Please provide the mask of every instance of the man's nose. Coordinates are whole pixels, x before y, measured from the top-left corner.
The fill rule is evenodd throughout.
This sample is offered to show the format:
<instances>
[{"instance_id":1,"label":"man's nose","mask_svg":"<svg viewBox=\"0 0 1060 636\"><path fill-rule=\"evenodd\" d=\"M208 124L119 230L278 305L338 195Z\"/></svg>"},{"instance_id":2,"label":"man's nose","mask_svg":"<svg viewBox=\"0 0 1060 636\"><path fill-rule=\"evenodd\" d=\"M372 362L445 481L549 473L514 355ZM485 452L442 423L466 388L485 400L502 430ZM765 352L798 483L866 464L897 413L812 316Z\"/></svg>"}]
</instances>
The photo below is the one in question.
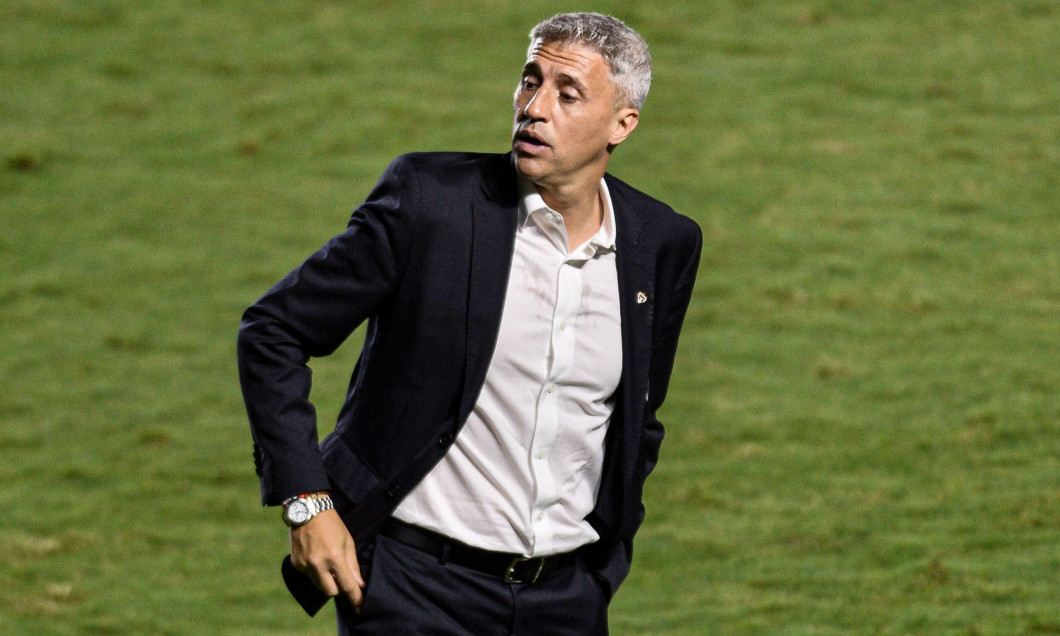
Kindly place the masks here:
<instances>
[{"instance_id":1,"label":"man's nose","mask_svg":"<svg viewBox=\"0 0 1060 636\"><path fill-rule=\"evenodd\" d=\"M536 120L546 119L547 109L546 104L547 96L543 95L545 92L543 88L538 88L530 98L522 109L522 113L525 118Z\"/></svg>"}]
</instances>

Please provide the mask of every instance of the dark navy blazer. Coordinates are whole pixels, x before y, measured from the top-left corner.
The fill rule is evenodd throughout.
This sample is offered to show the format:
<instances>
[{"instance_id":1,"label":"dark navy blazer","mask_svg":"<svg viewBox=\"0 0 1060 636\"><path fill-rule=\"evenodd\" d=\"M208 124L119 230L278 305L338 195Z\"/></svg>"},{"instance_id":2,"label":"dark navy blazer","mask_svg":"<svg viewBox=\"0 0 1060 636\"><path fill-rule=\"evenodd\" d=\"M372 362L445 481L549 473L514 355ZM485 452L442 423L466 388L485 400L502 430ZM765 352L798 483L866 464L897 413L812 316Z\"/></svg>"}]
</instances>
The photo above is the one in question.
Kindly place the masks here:
<instances>
[{"instance_id":1,"label":"dark navy blazer","mask_svg":"<svg viewBox=\"0 0 1060 636\"><path fill-rule=\"evenodd\" d=\"M288 275L244 313L238 343L240 377L250 419L264 504L275 505L296 494L330 489L342 517L360 547L371 540L402 499L446 453L477 400L496 342L513 250L520 199L511 155L429 153L401 156L390 165L365 202L354 211L347 228ZM643 518L642 485L657 460L663 429L655 415L667 392L679 335L697 273L702 237L697 224L608 174L607 181L617 222L616 258L621 311L623 371L607 440L603 481L595 510L588 520L602 536L596 547L598 576L612 594L629 570L633 537ZM329 355L365 320L366 337L335 430L318 448L315 410L311 404L309 358Z\"/></svg>"}]
</instances>

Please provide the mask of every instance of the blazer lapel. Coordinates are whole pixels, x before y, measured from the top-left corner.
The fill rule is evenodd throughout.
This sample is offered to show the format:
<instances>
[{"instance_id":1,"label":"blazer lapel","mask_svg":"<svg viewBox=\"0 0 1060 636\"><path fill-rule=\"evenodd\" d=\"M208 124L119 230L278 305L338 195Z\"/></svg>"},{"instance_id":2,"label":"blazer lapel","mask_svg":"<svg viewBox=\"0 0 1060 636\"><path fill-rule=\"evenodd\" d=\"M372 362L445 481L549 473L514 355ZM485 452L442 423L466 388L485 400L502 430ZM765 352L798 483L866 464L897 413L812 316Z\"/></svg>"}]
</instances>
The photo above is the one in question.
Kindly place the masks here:
<instances>
[{"instance_id":1,"label":"blazer lapel","mask_svg":"<svg viewBox=\"0 0 1060 636\"><path fill-rule=\"evenodd\" d=\"M616 219L616 265L618 281L623 355L621 379L614 412L607 435L602 481L595 509L588 518L590 522L602 536L616 537L627 514L624 509L632 502L629 493L633 491L637 460L645 420L649 373L654 295L654 259L641 234L642 222L619 186L609 179L608 184Z\"/></svg>"},{"instance_id":2,"label":"blazer lapel","mask_svg":"<svg viewBox=\"0 0 1060 636\"><path fill-rule=\"evenodd\" d=\"M611 424L620 426L621 441L616 441L619 445L624 488L633 480L643 427L649 388L649 376L654 298L654 257L641 234L641 220L618 187L610 187L617 225L616 256L622 330L623 366L619 407L621 416Z\"/></svg>"},{"instance_id":3,"label":"blazer lapel","mask_svg":"<svg viewBox=\"0 0 1060 636\"><path fill-rule=\"evenodd\" d=\"M467 316L466 374L460 403L459 422L464 422L474 405L484 381L497 339L513 254L517 220L518 198L515 174L509 154L492 158L496 163L485 170L482 188L488 198L472 203L472 241Z\"/></svg>"}]
</instances>

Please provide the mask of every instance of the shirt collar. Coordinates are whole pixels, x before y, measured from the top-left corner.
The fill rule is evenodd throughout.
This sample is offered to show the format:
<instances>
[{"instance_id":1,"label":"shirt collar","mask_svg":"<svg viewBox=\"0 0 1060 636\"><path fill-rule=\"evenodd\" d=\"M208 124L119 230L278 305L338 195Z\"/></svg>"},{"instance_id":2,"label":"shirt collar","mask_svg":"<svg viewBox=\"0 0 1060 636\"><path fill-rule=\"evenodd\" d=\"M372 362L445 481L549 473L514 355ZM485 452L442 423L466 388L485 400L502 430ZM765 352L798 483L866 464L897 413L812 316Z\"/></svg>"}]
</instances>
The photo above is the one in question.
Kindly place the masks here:
<instances>
[{"instance_id":1,"label":"shirt collar","mask_svg":"<svg viewBox=\"0 0 1060 636\"><path fill-rule=\"evenodd\" d=\"M604 215L601 227L588 243L597 249L614 250L617 226L615 220L614 209L605 179L601 178L599 186L599 192L604 204ZM548 207L532 182L518 175L518 183L521 199L518 221L520 228L524 227L534 213L541 214L552 210Z\"/></svg>"}]
</instances>

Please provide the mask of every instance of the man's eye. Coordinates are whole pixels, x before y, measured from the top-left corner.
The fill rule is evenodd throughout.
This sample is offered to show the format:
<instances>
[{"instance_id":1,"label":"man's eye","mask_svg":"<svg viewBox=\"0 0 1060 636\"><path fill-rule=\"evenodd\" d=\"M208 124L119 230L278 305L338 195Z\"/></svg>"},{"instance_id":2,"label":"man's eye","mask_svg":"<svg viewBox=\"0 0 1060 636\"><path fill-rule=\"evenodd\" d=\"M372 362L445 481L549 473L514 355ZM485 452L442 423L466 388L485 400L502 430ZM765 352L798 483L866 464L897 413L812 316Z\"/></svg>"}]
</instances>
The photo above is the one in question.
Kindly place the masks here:
<instances>
[{"instance_id":1,"label":"man's eye","mask_svg":"<svg viewBox=\"0 0 1060 636\"><path fill-rule=\"evenodd\" d=\"M524 79L522 82L522 89L530 91L535 90L537 86L536 82L530 79Z\"/></svg>"},{"instance_id":2,"label":"man's eye","mask_svg":"<svg viewBox=\"0 0 1060 636\"><path fill-rule=\"evenodd\" d=\"M565 102L571 103L577 101L577 96L573 94L569 93L560 93L560 99Z\"/></svg>"}]
</instances>

